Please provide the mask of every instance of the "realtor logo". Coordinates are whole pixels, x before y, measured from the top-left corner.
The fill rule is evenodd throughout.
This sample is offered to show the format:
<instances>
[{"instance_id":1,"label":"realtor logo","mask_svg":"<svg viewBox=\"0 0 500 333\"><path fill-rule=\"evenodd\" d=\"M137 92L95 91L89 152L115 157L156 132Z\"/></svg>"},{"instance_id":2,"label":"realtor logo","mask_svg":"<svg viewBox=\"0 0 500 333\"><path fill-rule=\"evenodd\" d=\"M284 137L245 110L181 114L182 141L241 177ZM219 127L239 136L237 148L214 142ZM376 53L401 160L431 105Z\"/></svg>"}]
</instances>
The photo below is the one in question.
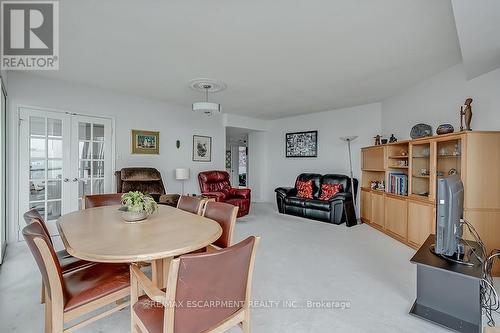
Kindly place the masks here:
<instances>
[{"instance_id":1,"label":"realtor logo","mask_svg":"<svg viewBox=\"0 0 500 333\"><path fill-rule=\"evenodd\" d=\"M59 67L59 21L58 1L1 1L1 52L0 57L2 70L57 70Z\"/></svg>"}]
</instances>

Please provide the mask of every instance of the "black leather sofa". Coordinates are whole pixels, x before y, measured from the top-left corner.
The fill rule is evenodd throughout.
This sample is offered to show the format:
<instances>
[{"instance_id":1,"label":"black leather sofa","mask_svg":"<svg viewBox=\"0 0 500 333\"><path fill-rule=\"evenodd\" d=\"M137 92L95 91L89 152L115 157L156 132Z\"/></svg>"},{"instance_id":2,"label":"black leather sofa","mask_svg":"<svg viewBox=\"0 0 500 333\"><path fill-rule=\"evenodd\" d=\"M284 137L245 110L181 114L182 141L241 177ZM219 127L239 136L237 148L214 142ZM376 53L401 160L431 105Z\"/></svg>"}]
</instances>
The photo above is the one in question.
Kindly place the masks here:
<instances>
[{"instance_id":1,"label":"black leather sofa","mask_svg":"<svg viewBox=\"0 0 500 333\"><path fill-rule=\"evenodd\" d=\"M351 191L351 182L349 177L345 175L335 174L328 174L324 175L309 173L303 173L298 176L296 181L307 181L312 180L313 188L313 199L297 197L297 191L296 187L282 187L275 189L278 209L280 213L298 216L317 220L336 224L340 224L347 221L351 224L356 224L356 218ZM327 201L319 200L321 184L336 184L341 183L343 187L343 192L338 193ZM358 180L354 178L354 193L357 197Z\"/></svg>"}]
</instances>

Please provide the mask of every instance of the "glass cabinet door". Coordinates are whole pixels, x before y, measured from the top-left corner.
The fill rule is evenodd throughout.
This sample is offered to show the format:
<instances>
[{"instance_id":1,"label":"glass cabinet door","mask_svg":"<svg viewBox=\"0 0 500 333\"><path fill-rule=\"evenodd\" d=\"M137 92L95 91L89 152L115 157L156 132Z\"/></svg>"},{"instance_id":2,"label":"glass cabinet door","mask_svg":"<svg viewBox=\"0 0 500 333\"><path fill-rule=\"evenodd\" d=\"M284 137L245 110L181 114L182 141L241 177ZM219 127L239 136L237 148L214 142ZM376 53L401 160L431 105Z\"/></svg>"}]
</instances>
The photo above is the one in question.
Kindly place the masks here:
<instances>
[{"instance_id":1,"label":"glass cabinet door","mask_svg":"<svg viewBox=\"0 0 500 333\"><path fill-rule=\"evenodd\" d=\"M430 163L431 157L431 147L430 143L423 143L419 144L413 144L412 147L411 170L411 194L420 196L428 198L430 193L430 179L431 167Z\"/></svg>"},{"instance_id":2,"label":"glass cabinet door","mask_svg":"<svg viewBox=\"0 0 500 333\"><path fill-rule=\"evenodd\" d=\"M437 158L437 168L436 173L437 177L445 177L456 174L461 176L461 170L462 144L461 139L453 139L455 140L443 141L437 142L436 152Z\"/></svg>"}]
</instances>

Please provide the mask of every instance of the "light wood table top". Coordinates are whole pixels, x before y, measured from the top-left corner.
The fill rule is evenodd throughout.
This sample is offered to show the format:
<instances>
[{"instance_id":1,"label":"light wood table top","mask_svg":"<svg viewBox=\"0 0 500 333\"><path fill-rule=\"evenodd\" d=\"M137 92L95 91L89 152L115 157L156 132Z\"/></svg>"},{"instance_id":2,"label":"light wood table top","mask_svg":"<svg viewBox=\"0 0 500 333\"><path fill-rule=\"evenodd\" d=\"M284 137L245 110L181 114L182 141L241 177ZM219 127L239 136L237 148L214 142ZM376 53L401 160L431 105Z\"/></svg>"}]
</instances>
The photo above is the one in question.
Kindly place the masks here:
<instances>
[{"instance_id":1,"label":"light wood table top","mask_svg":"<svg viewBox=\"0 0 500 333\"><path fill-rule=\"evenodd\" d=\"M108 206L81 210L64 215L58 219L57 224L60 235L68 253L80 259L97 262L119 263L149 261L181 255L204 247L212 243L220 237L222 230L218 222L169 206L159 205L159 210L146 220L135 224L125 223L120 217L119 206Z\"/></svg>"}]
</instances>

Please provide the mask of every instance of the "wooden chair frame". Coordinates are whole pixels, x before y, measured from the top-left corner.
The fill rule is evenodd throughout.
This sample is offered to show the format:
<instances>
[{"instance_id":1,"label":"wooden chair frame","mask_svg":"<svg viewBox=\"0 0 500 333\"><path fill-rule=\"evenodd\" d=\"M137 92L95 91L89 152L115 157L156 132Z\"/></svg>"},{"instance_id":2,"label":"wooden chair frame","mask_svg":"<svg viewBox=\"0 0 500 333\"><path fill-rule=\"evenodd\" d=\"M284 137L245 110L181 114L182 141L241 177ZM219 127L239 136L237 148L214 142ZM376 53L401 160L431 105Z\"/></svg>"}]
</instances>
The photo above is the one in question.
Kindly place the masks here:
<instances>
[{"instance_id":1,"label":"wooden chair frame","mask_svg":"<svg viewBox=\"0 0 500 333\"><path fill-rule=\"evenodd\" d=\"M131 302L122 300L129 295L130 290L125 288L66 312L64 312L64 306L63 302L64 298L63 292L57 269L50 251L47 244L43 239L37 237L33 240L42 257L47 272L50 288L44 288L45 292L45 332L57 333L72 332L85 326L95 321L127 307ZM65 329L64 324L74 320L81 316L113 303L116 305L108 310L87 319L81 321Z\"/></svg>"},{"instance_id":2,"label":"wooden chair frame","mask_svg":"<svg viewBox=\"0 0 500 333\"><path fill-rule=\"evenodd\" d=\"M131 307L131 333L150 333L140 319L135 313L133 306L138 300L139 296L145 294L153 301L164 305L164 329L163 333L174 333L175 307L170 305L175 304L175 299L179 269L180 259L176 258L171 261L166 280L166 293L160 289L141 271L137 265L130 265L131 275L131 297L130 301ZM244 307L216 326L203 333L221 333L237 325L239 325L244 333L250 333L250 308L249 304L251 295L254 265L256 252L260 241L260 237L256 237L250 260L245 298Z\"/></svg>"},{"instance_id":3,"label":"wooden chair frame","mask_svg":"<svg viewBox=\"0 0 500 333\"><path fill-rule=\"evenodd\" d=\"M196 214L201 216L205 206L207 200L204 198L200 198L199 201L197 209L197 213ZM178 200L176 208L181 209L181 210L183 209L179 208L179 204L181 203L183 197L187 197L189 196L185 196L181 195ZM194 198L198 199L197 197Z\"/></svg>"},{"instance_id":4,"label":"wooden chair frame","mask_svg":"<svg viewBox=\"0 0 500 333\"><path fill-rule=\"evenodd\" d=\"M228 241L229 246L233 246L233 238L234 230L237 218L238 210L239 212L239 207L237 206L233 206L233 210L231 216L231 221L228 233L229 234ZM207 251L215 251L220 249L221 248L213 244L211 244L206 247ZM211 201L206 201L203 207L202 217L203 216L205 217L206 208L208 204Z\"/></svg>"}]
</instances>

